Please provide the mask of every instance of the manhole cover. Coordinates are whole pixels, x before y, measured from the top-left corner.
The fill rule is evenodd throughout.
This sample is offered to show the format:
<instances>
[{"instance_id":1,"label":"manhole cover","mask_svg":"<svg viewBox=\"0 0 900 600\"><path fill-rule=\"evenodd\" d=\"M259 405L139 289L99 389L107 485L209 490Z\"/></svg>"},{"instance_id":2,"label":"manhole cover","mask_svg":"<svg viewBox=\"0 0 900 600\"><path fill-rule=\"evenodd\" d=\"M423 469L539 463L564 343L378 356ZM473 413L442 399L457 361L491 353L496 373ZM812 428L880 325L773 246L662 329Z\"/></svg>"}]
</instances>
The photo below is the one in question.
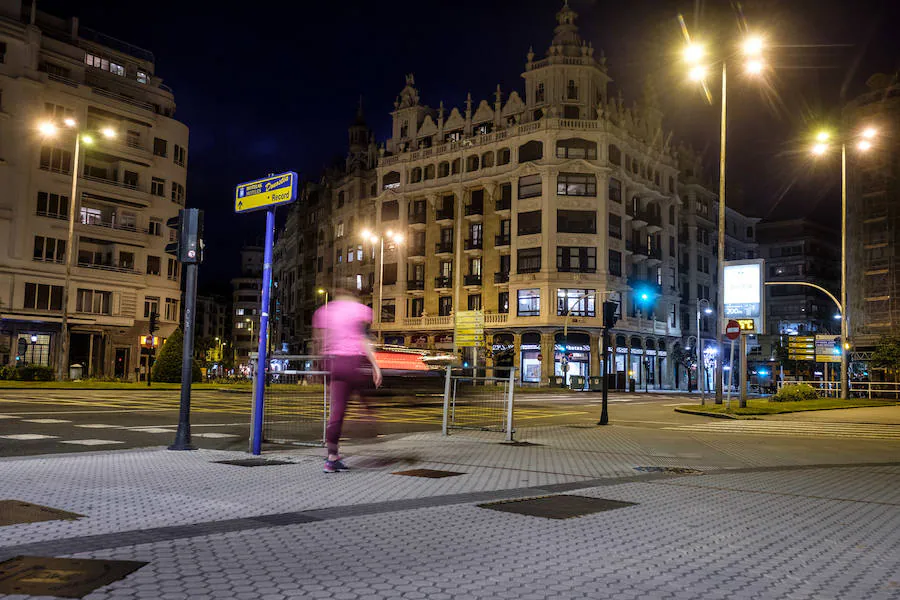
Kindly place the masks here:
<instances>
[{"instance_id":1,"label":"manhole cover","mask_svg":"<svg viewBox=\"0 0 900 600\"><path fill-rule=\"evenodd\" d=\"M402 475L415 477L432 478L441 478L457 476L465 474L466 473L439 470L425 469L414 469L410 470L393 472L394 475Z\"/></svg>"},{"instance_id":2,"label":"manhole cover","mask_svg":"<svg viewBox=\"0 0 900 600\"><path fill-rule=\"evenodd\" d=\"M480 507L505 512L555 519L566 519L635 505L635 503L574 495L554 495L539 497L495 502L477 505Z\"/></svg>"},{"instance_id":3,"label":"manhole cover","mask_svg":"<svg viewBox=\"0 0 900 600\"><path fill-rule=\"evenodd\" d=\"M543 446L543 444L524 441L513 441L511 442L501 442L500 444L502 445L518 447L539 446Z\"/></svg>"},{"instance_id":4,"label":"manhole cover","mask_svg":"<svg viewBox=\"0 0 900 600\"><path fill-rule=\"evenodd\" d=\"M143 562L20 556L0 564L0 594L14 594L40 596L52 596L68 598L81 598L99 588L121 579L149 563Z\"/></svg>"},{"instance_id":5,"label":"manhole cover","mask_svg":"<svg viewBox=\"0 0 900 600\"><path fill-rule=\"evenodd\" d=\"M272 459L254 458L249 459L239 459L233 460L213 461L219 464L223 464L246 467L272 466L279 465L285 465L296 464L289 461L285 461Z\"/></svg>"},{"instance_id":6,"label":"manhole cover","mask_svg":"<svg viewBox=\"0 0 900 600\"><path fill-rule=\"evenodd\" d=\"M83 515L17 500L0 500L0 526L6 526L16 524L41 522L55 520L75 520L83 517Z\"/></svg>"},{"instance_id":7,"label":"manhole cover","mask_svg":"<svg viewBox=\"0 0 900 600\"><path fill-rule=\"evenodd\" d=\"M678 467L647 466L646 466L635 467L635 470L645 472L660 472L676 474L703 474L703 472L699 470L690 468Z\"/></svg>"}]
</instances>

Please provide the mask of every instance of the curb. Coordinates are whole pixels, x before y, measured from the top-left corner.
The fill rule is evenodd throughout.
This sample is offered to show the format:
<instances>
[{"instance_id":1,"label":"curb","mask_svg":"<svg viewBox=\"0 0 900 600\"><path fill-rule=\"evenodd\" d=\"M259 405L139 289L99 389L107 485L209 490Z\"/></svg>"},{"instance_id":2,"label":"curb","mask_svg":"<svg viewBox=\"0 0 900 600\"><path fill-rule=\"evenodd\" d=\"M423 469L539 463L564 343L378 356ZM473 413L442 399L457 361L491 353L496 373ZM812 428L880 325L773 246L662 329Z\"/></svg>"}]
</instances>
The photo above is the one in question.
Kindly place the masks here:
<instances>
[{"instance_id":1,"label":"curb","mask_svg":"<svg viewBox=\"0 0 900 600\"><path fill-rule=\"evenodd\" d=\"M738 420L742 420L741 416L722 413L713 413L700 410L686 409L677 406L673 411L680 413L717 418Z\"/></svg>"}]
</instances>

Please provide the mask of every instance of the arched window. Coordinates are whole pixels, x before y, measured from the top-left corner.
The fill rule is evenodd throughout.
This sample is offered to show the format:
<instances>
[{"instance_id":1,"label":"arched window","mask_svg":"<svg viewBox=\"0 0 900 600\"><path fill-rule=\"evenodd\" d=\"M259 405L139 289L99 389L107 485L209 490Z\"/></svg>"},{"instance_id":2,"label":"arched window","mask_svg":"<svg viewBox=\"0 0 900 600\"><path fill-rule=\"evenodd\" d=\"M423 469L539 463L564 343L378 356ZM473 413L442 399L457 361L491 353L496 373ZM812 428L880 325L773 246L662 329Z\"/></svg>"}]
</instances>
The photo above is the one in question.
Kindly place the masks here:
<instances>
[{"instance_id":1,"label":"arched window","mask_svg":"<svg viewBox=\"0 0 900 600\"><path fill-rule=\"evenodd\" d=\"M438 177L440 178L449 176L450 172L450 166L449 162L445 161L438 164Z\"/></svg>"},{"instance_id":2,"label":"arched window","mask_svg":"<svg viewBox=\"0 0 900 600\"><path fill-rule=\"evenodd\" d=\"M451 166L451 174L456 174L460 173L461 165L461 159L457 158L452 161Z\"/></svg>"},{"instance_id":3,"label":"arched window","mask_svg":"<svg viewBox=\"0 0 900 600\"><path fill-rule=\"evenodd\" d=\"M422 181L422 171L421 167L415 167L410 171L409 182L412 183L417 183Z\"/></svg>"},{"instance_id":4,"label":"arched window","mask_svg":"<svg viewBox=\"0 0 900 600\"><path fill-rule=\"evenodd\" d=\"M509 148L503 148L497 151L497 165L504 165L509 164L510 160L510 152Z\"/></svg>"},{"instance_id":5,"label":"arched window","mask_svg":"<svg viewBox=\"0 0 900 600\"><path fill-rule=\"evenodd\" d=\"M579 138L562 139L557 142L556 151L557 158L578 158L592 160L597 159L597 143Z\"/></svg>"},{"instance_id":6,"label":"arched window","mask_svg":"<svg viewBox=\"0 0 900 600\"><path fill-rule=\"evenodd\" d=\"M424 180L430 180L435 178L435 166L432 164L426 166L424 170Z\"/></svg>"},{"instance_id":7,"label":"arched window","mask_svg":"<svg viewBox=\"0 0 900 600\"><path fill-rule=\"evenodd\" d=\"M574 80L569 80L567 87L567 99L572 100L578 100L578 88Z\"/></svg>"},{"instance_id":8,"label":"arched window","mask_svg":"<svg viewBox=\"0 0 900 600\"><path fill-rule=\"evenodd\" d=\"M608 148L609 158L609 162L614 165L621 166L622 162L622 156L621 151L615 144L610 144Z\"/></svg>"},{"instance_id":9,"label":"arched window","mask_svg":"<svg viewBox=\"0 0 900 600\"><path fill-rule=\"evenodd\" d=\"M479 169L479 159L478 155L469 155L466 160L466 171L468 172L475 171Z\"/></svg>"},{"instance_id":10,"label":"arched window","mask_svg":"<svg viewBox=\"0 0 900 600\"><path fill-rule=\"evenodd\" d=\"M382 183L382 189L392 189L396 188L400 186L400 173L397 171L392 171L387 173L383 176Z\"/></svg>"},{"instance_id":11,"label":"arched window","mask_svg":"<svg viewBox=\"0 0 900 600\"><path fill-rule=\"evenodd\" d=\"M535 140L523 144L519 148L519 163L540 160L543 155L543 146L542 142Z\"/></svg>"},{"instance_id":12,"label":"arched window","mask_svg":"<svg viewBox=\"0 0 900 600\"><path fill-rule=\"evenodd\" d=\"M494 153L489 151L484 153L481 158L482 168L488 168L494 166Z\"/></svg>"}]
</instances>

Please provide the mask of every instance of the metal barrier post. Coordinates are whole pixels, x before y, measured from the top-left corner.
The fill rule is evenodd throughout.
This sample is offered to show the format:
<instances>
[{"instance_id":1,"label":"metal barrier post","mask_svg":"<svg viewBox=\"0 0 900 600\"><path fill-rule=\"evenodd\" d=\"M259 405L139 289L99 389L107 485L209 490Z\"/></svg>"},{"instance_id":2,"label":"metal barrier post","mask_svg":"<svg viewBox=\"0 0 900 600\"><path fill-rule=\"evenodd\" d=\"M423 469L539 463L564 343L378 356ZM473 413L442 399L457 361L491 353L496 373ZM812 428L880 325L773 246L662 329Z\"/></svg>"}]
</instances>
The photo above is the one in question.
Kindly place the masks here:
<instances>
[{"instance_id":1,"label":"metal barrier post","mask_svg":"<svg viewBox=\"0 0 900 600\"><path fill-rule=\"evenodd\" d=\"M323 418L322 441L323 445L327 444L327 426L330 416L328 397L328 376L323 374Z\"/></svg>"},{"instance_id":2,"label":"metal barrier post","mask_svg":"<svg viewBox=\"0 0 900 600\"><path fill-rule=\"evenodd\" d=\"M513 409L514 395L515 373L515 369L510 367L509 375L508 390L507 423L506 442L513 442Z\"/></svg>"},{"instance_id":3,"label":"metal barrier post","mask_svg":"<svg viewBox=\"0 0 900 600\"><path fill-rule=\"evenodd\" d=\"M442 425L442 435L447 436L448 432L449 407L450 393L451 375L452 369L450 365L447 365L446 370L444 393L444 395Z\"/></svg>"}]
</instances>

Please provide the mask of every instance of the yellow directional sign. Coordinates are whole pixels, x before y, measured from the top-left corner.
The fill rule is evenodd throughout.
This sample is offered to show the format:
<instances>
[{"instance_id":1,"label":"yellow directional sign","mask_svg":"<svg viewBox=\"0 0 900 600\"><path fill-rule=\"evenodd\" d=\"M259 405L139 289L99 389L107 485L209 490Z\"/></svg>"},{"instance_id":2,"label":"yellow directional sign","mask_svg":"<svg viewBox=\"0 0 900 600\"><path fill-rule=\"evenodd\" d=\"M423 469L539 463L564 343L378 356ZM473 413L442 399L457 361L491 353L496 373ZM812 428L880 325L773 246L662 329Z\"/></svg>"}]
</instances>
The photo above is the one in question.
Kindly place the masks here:
<instances>
[{"instance_id":1,"label":"yellow directional sign","mask_svg":"<svg viewBox=\"0 0 900 600\"><path fill-rule=\"evenodd\" d=\"M295 201L297 197L297 184L298 178L296 172L287 172L257 180L236 185L235 196L235 213L242 213L265 209Z\"/></svg>"},{"instance_id":2,"label":"yellow directional sign","mask_svg":"<svg viewBox=\"0 0 900 600\"><path fill-rule=\"evenodd\" d=\"M458 311L455 316L455 340L457 347L474 347L483 343L484 337L484 315L483 311Z\"/></svg>"}]
</instances>

